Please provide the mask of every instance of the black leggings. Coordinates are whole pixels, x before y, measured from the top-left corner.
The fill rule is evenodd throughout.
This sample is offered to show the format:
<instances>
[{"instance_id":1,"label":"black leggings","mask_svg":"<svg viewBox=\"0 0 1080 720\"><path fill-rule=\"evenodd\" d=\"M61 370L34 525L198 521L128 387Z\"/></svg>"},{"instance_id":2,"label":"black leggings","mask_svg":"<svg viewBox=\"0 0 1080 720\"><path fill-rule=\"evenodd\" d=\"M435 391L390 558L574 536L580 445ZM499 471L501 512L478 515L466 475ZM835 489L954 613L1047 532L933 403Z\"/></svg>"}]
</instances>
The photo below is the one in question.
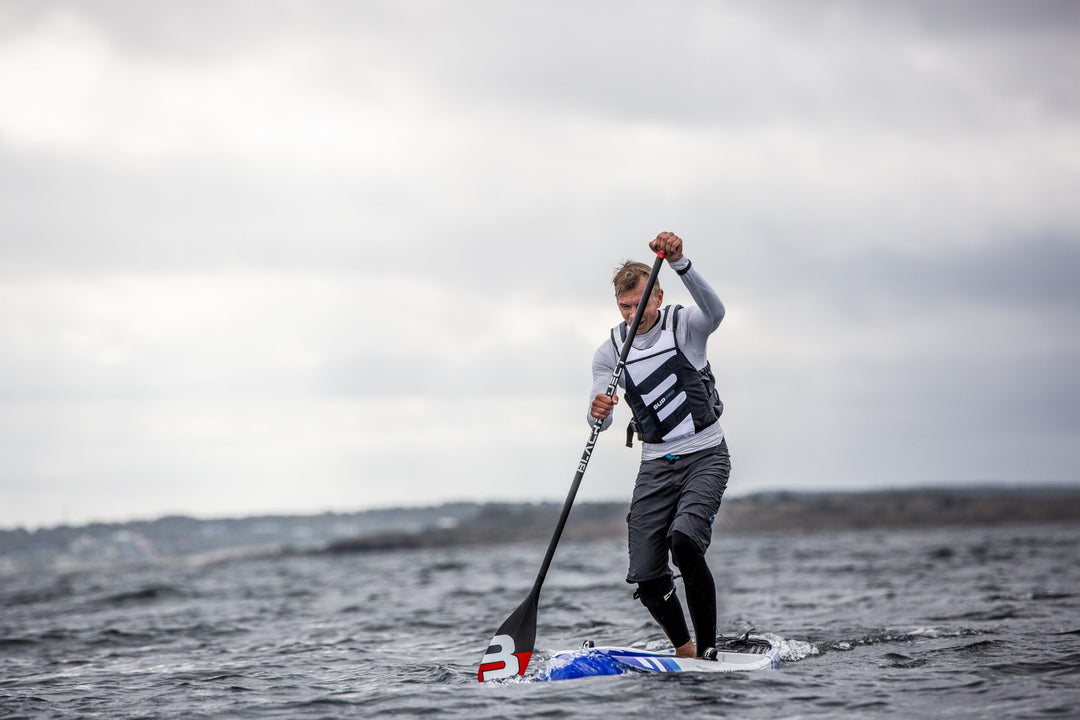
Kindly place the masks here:
<instances>
[{"instance_id":1,"label":"black leggings","mask_svg":"<svg viewBox=\"0 0 1080 720\"><path fill-rule=\"evenodd\" d=\"M678 531L672 531L670 544L673 561L682 574L687 596L687 603L696 638L696 650L699 655L707 648L715 646L716 636L716 608L715 585L712 574L705 561L704 554L689 537ZM663 629L674 647L680 647L691 639L683 612L670 575L660 578L638 583L637 595Z\"/></svg>"},{"instance_id":2,"label":"black leggings","mask_svg":"<svg viewBox=\"0 0 1080 720\"><path fill-rule=\"evenodd\" d=\"M707 648L716 646L716 591L713 576L705 560L704 554L688 536L678 531L673 531L671 535L671 547L673 560L683 577L688 610L695 633L696 650L699 655Z\"/></svg>"}]
</instances>

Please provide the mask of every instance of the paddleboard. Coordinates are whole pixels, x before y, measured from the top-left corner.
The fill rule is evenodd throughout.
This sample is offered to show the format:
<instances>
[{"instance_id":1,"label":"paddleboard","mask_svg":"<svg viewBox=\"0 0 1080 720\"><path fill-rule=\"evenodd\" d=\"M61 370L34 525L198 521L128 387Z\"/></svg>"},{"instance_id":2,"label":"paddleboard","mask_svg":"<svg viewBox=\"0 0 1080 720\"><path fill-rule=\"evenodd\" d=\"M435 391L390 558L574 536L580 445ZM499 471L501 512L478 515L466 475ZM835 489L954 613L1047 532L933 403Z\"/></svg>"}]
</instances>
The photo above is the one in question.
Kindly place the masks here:
<instances>
[{"instance_id":1,"label":"paddleboard","mask_svg":"<svg viewBox=\"0 0 1080 720\"><path fill-rule=\"evenodd\" d=\"M716 659L684 658L675 656L673 649L658 652L626 647L594 647L588 641L578 650L557 652L552 656L538 679L555 681L588 677L618 675L633 672L660 672L664 673L691 672L715 673L775 669L781 666L779 650L763 639L745 637L732 639L723 639L718 643Z\"/></svg>"}]
</instances>

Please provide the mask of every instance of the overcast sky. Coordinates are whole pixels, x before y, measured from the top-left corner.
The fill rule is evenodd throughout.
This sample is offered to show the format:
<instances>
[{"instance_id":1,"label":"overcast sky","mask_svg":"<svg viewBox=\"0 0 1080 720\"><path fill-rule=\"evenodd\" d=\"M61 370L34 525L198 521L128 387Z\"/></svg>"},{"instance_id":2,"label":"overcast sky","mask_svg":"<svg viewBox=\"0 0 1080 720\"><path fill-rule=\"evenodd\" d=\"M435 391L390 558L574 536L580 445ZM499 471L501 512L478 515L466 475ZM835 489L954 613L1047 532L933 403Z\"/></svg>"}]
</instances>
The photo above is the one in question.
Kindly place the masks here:
<instances>
[{"instance_id":1,"label":"overcast sky","mask_svg":"<svg viewBox=\"0 0 1080 720\"><path fill-rule=\"evenodd\" d=\"M146 518L177 512L201 517L336 511L459 500L563 500L589 433L585 418L592 352L619 319L610 287L611 270L627 257L649 260L647 242L661 230L673 230L729 310L709 349L727 408L723 420L733 456L732 495L771 489L854 489L956 483L1080 482L1080 4L1073 2L518 2L10 0L0 4L0 528ZM624 403L614 431L603 435L582 485L582 499L628 499L639 452L623 448ZM673 270L660 275L669 302L691 302Z\"/></svg>"}]
</instances>

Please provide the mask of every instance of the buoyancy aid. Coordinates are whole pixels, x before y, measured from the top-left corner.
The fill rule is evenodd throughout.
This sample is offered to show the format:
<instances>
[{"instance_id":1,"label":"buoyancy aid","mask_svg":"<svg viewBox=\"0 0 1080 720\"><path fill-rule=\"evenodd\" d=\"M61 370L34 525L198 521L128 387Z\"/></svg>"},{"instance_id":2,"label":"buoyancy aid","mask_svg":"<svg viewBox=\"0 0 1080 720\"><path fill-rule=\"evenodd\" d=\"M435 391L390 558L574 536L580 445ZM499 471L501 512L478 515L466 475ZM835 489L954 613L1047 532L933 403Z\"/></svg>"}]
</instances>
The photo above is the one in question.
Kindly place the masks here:
<instances>
[{"instance_id":1,"label":"buoyancy aid","mask_svg":"<svg viewBox=\"0 0 1080 720\"><path fill-rule=\"evenodd\" d=\"M660 338L650 347L640 350L631 346L624 369L625 394L633 413L633 419L627 433L627 445L631 445L634 431L646 443L656 444L692 435L716 423L724 408L717 393L715 378L708 363L699 371L679 349L676 334L680 305L663 307ZM625 340L628 328L625 322L612 329L611 340L617 351Z\"/></svg>"}]
</instances>

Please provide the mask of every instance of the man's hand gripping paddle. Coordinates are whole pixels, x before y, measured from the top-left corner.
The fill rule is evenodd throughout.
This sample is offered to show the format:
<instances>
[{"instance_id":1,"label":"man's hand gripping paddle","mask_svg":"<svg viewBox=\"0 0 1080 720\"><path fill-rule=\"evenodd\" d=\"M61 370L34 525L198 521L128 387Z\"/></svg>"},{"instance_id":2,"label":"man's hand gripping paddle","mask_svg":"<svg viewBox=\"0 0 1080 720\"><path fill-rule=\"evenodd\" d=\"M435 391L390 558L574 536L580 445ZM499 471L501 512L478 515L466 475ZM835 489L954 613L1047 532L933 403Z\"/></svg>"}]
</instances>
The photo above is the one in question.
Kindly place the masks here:
<instances>
[{"instance_id":1,"label":"man's hand gripping paddle","mask_svg":"<svg viewBox=\"0 0 1080 720\"><path fill-rule=\"evenodd\" d=\"M534 649L537 611L539 594L602 426L604 420L596 418L560 515L536 579L527 597L501 625L493 638L479 667L478 678L480 682L506 678L524 674ZM663 252L658 252L621 350L619 358L606 392L609 397L614 397L629 352L648 303L665 256Z\"/></svg>"}]
</instances>

